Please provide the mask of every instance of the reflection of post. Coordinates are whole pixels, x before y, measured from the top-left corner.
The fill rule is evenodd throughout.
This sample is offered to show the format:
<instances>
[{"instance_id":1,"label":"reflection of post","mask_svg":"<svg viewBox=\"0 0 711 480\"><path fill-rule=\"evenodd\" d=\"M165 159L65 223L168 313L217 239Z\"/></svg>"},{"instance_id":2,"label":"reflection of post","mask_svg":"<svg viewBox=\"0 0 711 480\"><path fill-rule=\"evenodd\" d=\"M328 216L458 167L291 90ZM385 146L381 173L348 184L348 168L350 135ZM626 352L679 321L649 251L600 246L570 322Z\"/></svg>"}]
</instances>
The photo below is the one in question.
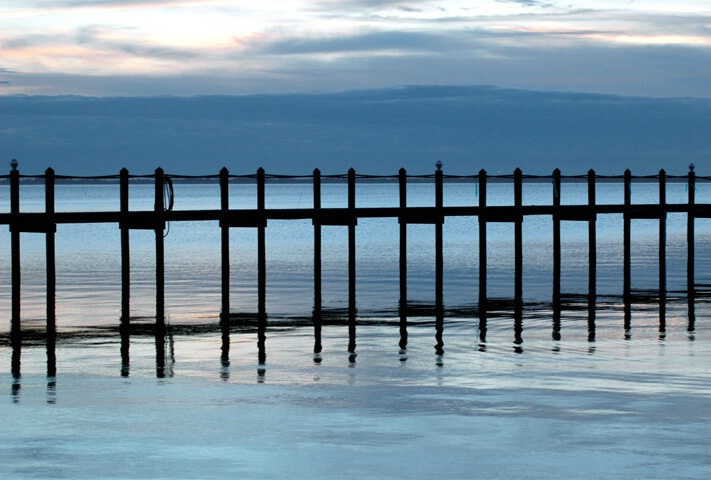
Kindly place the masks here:
<instances>
[{"instance_id":1,"label":"reflection of post","mask_svg":"<svg viewBox=\"0 0 711 480\"><path fill-rule=\"evenodd\" d=\"M264 215L265 207L265 173L264 169L260 167L257 171L257 208L260 214L260 223L258 227L258 332L259 363L263 364L266 359L265 347L267 319L266 308L266 219Z\"/></svg>"},{"instance_id":2,"label":"reflection of post","mask_svg":"<svg viewBox=\"0 0 711 480\"><path fill-rule=\"evenodd\" d=\"M51 338L48 334L46 349L47 353L47 377L54 377L56 374L56 339L53 335Z\"/></svg>"},{"instance_id":3,"label":"reflection of post","mask_svg":"<svg viewBox=\"0 0 711 480\"><path fill-rule=\"evenodd\" d=\"M313 171L313 193L314 219L313 223L314 229L314 308L313 313L314 335L314 353L319 354L322 350L321 334L322 326L322 240L320 219L318 219L318 215L321 208L321 176L319 168Z\"/></svg>"},{"instance_id":4,"label":"reflection of post","mask_svg":"<svg viewBox=\"0 0 711 480\"><path fill-rule=\"evenodd\" d=\"M130 333L128 324L122 323L120 330L121 338L121 377L128 377L130 373Z\"/></svg>"},{"instance_id":5,"label":"reflection of post","mask_svg":"<svg viewBox=\"0 0 711 480\"><path fill-rule=\"evenodd\" d=\"M688 298L688 321L687 332L695 332L695 304L693 296L689 295Z\"/></svg>"},{"instance_id":6,"label":"reflection of post","mask_svg":"<svg viewBox=\"0 0 711 480\"><path fill-rule=\"evenodd\" d=\"M121 229L122 287L121 310L122 314L121 318L122 324L128 325L130 318L130 254L129 229L127 225L122 224ZM129 191L128 176L129 172L126 168L122 168L120 172L120 210L123 216L129 212Z\"/></svg>"},{"instance_id":7,"label":"reflection of post","mask_svg":"<svg viewBox=\"0 0 711 480\"><path fill-rule=\"evenodd\" d=\"M623 299L625 315L624 329L628 334L631 327L631 214L629 210L631 203L631 172L628 168L624 174L624 203L625 207L624 220L624 254L623 265L624 274Z\"/></svg>"},{"instance_id":8,"label":"reflection of post","mask_svg":"<svg viewBox=\"0 0 711 480\"><path fill-rule=\"evenodd\" d=\"M229 170L224 166L220 171L220 184L221 210L223 214L221 225L221 292L222 296L221 301L221 312L220 316L222 344L221 347L221 356L223 363L229 360L230 339L230 264L229 253L230 255L229 242L230 238L229 229L230 228L225 215L229 209Z\"/></svg>"},{"instance_id":9,"label":"reflection of post","mask_svg":"<svg viewBox=\"0 0 711 480\"><path fill-rule=\"evenodd\" d=\"M47 398L46 402L49 404L56 404L56 379L52 378L49 378L47 382Z\"/></svg>"},{"instance_id":10,"label":"reflection of post","mask_svg":"<svg viewBox=\"0 0 711 480\"><path fill-rule=\"evenodd\" d=\"M20 398L21 382L19 375L13 379L11 390L12 399L13 403L19 403Z\"/></svg>"},{"instance_id":11,"label":"reflection of post","mask_svg":"<svg viewBox=\"0 0 711 480\"><path fill-rule=\"evenodd\" d=\"M13 344L12 352L11 365L11 373L13 377L17 379L21 376L21 344L18 340L17 342Z\"/></svg>"},{"instance_id":12,"label":"reflection of post","mask_svg":"<svg viewBox=\"0 0 711 480\"><path fill-rule=\"evenodd\" d=\"M401 168L399 172L399 198L401 210L399 230L400 228L400 256L399 260L400 274L400 300L399 305L400 327L400 340L399 345L401 350L406 349L408 340L407 325L407 311L408 307L407 300L407 224L406 220L407 198L407 176L405 168Z\"/></svg>"},{"instance_id":13,"label":"reflection of post","mask_svg":"<svg viewBox=\"0 0 711 480\"><path fill-rule=\"evenodd\" d=\"M660 206L659 221L659 309L659 332L666 332L666 327L665 317L666 311L666 215L666 175L665 170L661 169L659 173L659 202Z\"/></svg>"},{"instance_id":14,"label":"reflection of post","mask_svg":"<svg viewBox=\"0 0 711 480\"><path fill-rule=\"evenodd\" d=\"M155 327L156 364L156 374L157 378L164 378L166 375L166 357L165 353L166 343L166 333L164 323L157 323Z\"/></svg>"},{"instance_id":15,"label":"reflection of post","mask_svg":"<svg viewBox=\"0 0 711 480\"><path fill-rule=\"evenodd\" d=\"M158 323L163 324L165 319L164 308L165 283L164 260L164 225L163 221L164 203L164 197L163 193L164 185L164 176L163 169L159 167L155 171L155 199L154 210L156 214L155 238L156 242L156 319Z\"/></svg>"},{"instance_id":16,"label":"reflection of post","mask_svg":"<svg viewBox=\"0 0 711 480\"><path fill-rule=\"evenodd\" d=\"M516 308L514 315L514 351L517 353L523 353L523 349L521 346L523 343L522 335L523 327L522 323L523 317L523 312L521 308Z\"/></svg>"},{"instance_id":17,"label":"reflection of post","mask_svg":"<svg viewBox=\"0 0 711 480\"><path fill-rule=\"evenodd\" d=\"M485 341L487 326L487 304L487 256L486 247L487 243L486 228L486 221L484 215L484 211L486 207L486 188L487 182L486 178L487 174L485 170L481 169L479 173L479 206L480 208L478 220L479 224L479 299L478 303L479 317L479 334L481 341Z\"/></svg>"},{"instance_id":18,"label":"reflection of post","mask_svg":"<svg viewBox=\"0 0 711 480\"><path fill-rule=\"evenodd\" d=\"M588 304L588 341L595 341L595 324L596 302L596 263L597 259L596 248L596 175L594 170L590 169L588 172L588 205L589 211L588 215L589 259Z\"/></svg>"},{"instance_id":19,"label":"reflection of post","mask_svg":"<svg viewBox=\"0 0 711 480\"><path fill-rule=\"evenodd\" d=\"M348 205L349 213L348 236L349 264L349 299L348 304L349 326L349 341L348 352L354 352L356 347L356 235L355 231L356 225L355 209L356 205L355 174L355 170L351 167L348 172Z\"/></svg>"}]
</instances>

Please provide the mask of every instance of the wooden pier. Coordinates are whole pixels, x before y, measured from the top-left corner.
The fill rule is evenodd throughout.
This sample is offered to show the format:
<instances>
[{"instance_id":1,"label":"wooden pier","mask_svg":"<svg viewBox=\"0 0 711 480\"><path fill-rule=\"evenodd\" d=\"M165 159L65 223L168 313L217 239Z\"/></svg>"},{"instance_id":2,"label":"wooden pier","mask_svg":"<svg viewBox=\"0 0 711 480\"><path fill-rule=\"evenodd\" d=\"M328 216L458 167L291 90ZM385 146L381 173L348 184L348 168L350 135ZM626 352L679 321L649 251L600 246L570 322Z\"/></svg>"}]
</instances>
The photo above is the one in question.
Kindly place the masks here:
<instances>
[{"instance_id":1,"label":"wooden pier","mask_svg":"<svg viewBox=\"0 0 711 480\"><path fill-rule=\"evenodd\" d=\"M10 212L0 213L0 223L9 225L11 236L12 301L11 314L13 344L19 345L21 336L20 271L21 234L28 232L42 233L46 235L47 337L53 343L56 333L56 313L55 233L57 224L86 223L115 223L121 228L122 326L127 327L130 320L130 231L140 229L155 231L156 325L159 333L164 327L165 308L164 233L167 222L198 221L219 221L221 232L221 321L223 332L223 355L227 358L229 346L230 292L230 228L256 228L258 233L258 311L260 359L264 354L264 331L266 327L266 229L270 220L311 220L314 228L314 352L321 352L322 298L321 275L321 234L323 228L340 226L348 229L348 311L349 351L354 352L356 347L356 231L359 218L397 218L399 223L400 327L400 348L405 349L407 345L408 294L407 287L407 225L412 224L432 224L435 229L435 307L437 352L442 354L444 253L443 244L443 225L447 217L477 217L479 229L479 285L477 313L480 338L486 337L488 304L487 287L487 225L496 221L514 224L514 309L516 341L520 341L523 306L523 260L524 244L522 224L526 216L539 215L552 217L553 277L553 313L559 324L561 304L561 224L568 221L587 222L589 249L588 297L590 316L590 339L594 340L594 318L597 279L596 222L599 215L622 214L624 219L623 296L625 307L625 328L629 327L632 292L631 265L631 231L633 219L655 219L659 221L659 283L660 329L664 328L664 311L666 303L666 216L670 212L687 214L687 290L690 308L689 328L693 330L694 274L694 219L711 217L711 204L697 204L695 196L697 178L692 168L684 177L672 177L677 181L688 182L688 202L669 205L666 199L667 176L664 170L654 177L633 177L628 169L622 177L600 177L591 169L586 176L563 177L557 168L550 176L524 176L520 169L507 176L490 176L483 170L473 176L447 176L448 179L476 182L478 191L478 206L444 206L443 193L445 176L439 165L433 175L416 177L432 179L435 185L434 207L412 207L407 204L408 175L404 169L391 178L399 184L399 207L358 207L356 203L356 172L352 169L345 175L331 177L347 181L348 201L346 208L323 208L321 204L321 174L317 168L310 177L313 187L313 208L266 208L265 187L268 177L262 168L255 175L232 176L225 167L217 175L204 177L168 176L160 168L147 178L155 184L154 210L132 212L129 208L129 182L133 177L146 181L146 176L132 177L125 168L117 176L89 178L94 179L117 179L120 184L119 210L106 212L55 212L55 180L78 178L57 176L50 167L44 175L31 177L36 181L44 179L46 210L40 213L22 213L20 207L20 172L15 169L1 179L10 179ZM219 181L221 197L220 209L175 211L165 197L165 189L177 178L199 178L203 181ZM248 177L257 182L257 209L236 209L229 206L229 190L234 181ZM523 179L552 182L552 201L550 205L524 205L522 199ZM588 205L561 205L561 188L564 179L587 180ZM618 178L624 182L624 204L597 204L596 199L596 183L600 180L610 181ZM513 181L514 192L512 206L487 206L487 181ZM639 179L659 181L659 202L652 204L631 204L632 181Z\"/></svg>"}]
</instances>

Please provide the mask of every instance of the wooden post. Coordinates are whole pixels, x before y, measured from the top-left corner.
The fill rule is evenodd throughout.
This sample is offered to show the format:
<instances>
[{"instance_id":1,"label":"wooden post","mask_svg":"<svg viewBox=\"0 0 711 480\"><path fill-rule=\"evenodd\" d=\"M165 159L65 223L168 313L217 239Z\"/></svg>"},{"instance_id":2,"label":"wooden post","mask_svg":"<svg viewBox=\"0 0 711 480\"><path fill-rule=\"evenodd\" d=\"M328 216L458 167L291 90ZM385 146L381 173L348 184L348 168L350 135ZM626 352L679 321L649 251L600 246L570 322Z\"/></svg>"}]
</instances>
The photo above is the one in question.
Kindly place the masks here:
<instances>
[{"instance_id":1,"label":"wooden post","mask_svg":"<svg viewBox=\"0 0 711 480\"><path fill-rule=\"evenodd\" d=\"M561 223L559 214L554 214L552 219L553 221L553 299L554 309L560 310L561 296ZM553 196L552 201L554 206L560 206L561 178L561 172L557 167L553 172Z\"/></svg>"},{"instance_id":2,"label":"wooden post","mask_svg":"<svg viewBox=\"0 0 711 480\"><path fill-rule=\"evenodd\" d=\"M265 303L266 295L266 240L265 236L266 232L266 222L263 220L258 228L258 287L259 307L262 311L266 309ZM265 208L265 170L260 167L257 171L257 208L262 215L261 219L265 220L264 214Z\"/></svg>"},{"instance_id":3,"label":"wooden post","mask_svg":"<svg viewBox=\"0 0 711 480\"><path fill-rule=\"evenodd\" d=\"M695 230L695 217L691 210L695 202L695 194L696 190L695 181L695 173L692 166L688 174L688 197L689 211L687 215L687 289L689 316L688 331L694 331L695 327Z\"/></svg>"},{"instance_id":4,"label":"wooden post","mask_svg":"<svg viewBox=\"0 0 711 480\"><path fill-rule=\"evenodd\" d=\"M267 321L266 304L266 217L264 216L265 206L265 170L260 167L257 171L257 209L262 214L260 218L260 224L258 228L258 339L259 363L262 364L266 361L266 353L265 346Z\"/></svg>"},{"instance_id":5,"label":"wooden post","mask_svg":"<svg viewBox=\"0 0 711 480\"><path fill-rule=\"evenodd\" d=\"M625 207L624 220L624 239L623 280L624 284L623 289L623 299L625 314L624 328L628 336L631 325L631 216L629 209L631 202L631 171L626 169L624 175L624 203Z\"/></svg>"},{"instance_id":6,"label":"wooden post","mask_svg":"<svg viewBox=\"0 0 711 480\"><path fill-rule=\"evenodd\" d=\"M229 226L226 220L226 216L223 215L223 221L221 225L221 310L220 317L222 342L221 349L221 357L223 364L229 360L230 340L230 247L229 249L230 237ZM229 209L229 170L224 166L220 171L220 208L224 215Z\"/></svg>"},{"instance_id":7,"label":"wooden post","mask_svg":"<svg viewBox=\"0 0 711 480\"><path fill-rule=\"evenodd\" d=\"M435 253L436 257L435 262L436 277L435 288L436 332L436 352L439 356L444 353L443 346L443 320L444 314L443 289L443 216L441 219L443 204L443 173L439 162L435 174L435 206L437 210L437 218L435 224Z\"/></svg>"},{"instance_id":8,"label":"wooden post","mask_svg":"<svg viewBox=\"0 0 711 480\"><path fill-rule=\"evenodd\" d=\"M589 270L588 293L588 341L594 341L595 337L596 294L596 261L597 263L596 245L596 172L591 168L588 172L588 207L589 211L588 224L589 250Z\"/></svg>"},{"instance_id":9,"label":"wooden post","mask_svg":"<svg viewBox=\"0 0 711 480\"><path fill-rule=\"evenodd\" d=\"M667 278L666 263L666 172L662 168L659 173L659 203L660 207L659 222L659 305L660 309L659 320L659 329L661 333L666 331L665 315L666 311L666 282Z\"/></svg>"},{"instance_id":10,"label":"wooden post","mask_svg":"<svg viewBox=\"0 0 711 480\"><path fill-rule=\"evenodd\" d=\"M121 356L122 360L121 377L128 377L130 372L130 242L129 240L130 230L127 225L120 223L121 239L121 276L122 280L121 311L121 322L120 326L121 342ZM125 168L120 169L120 210L122 217L126 217L129 210L129 171Z\"/></svg>"},{"instance_id":11,"label":"wooden post","mask_svg":"<svg viewBox=\"0 0 711 480\"><path fill-rule=\"evenodd\" d=\"M229 325L230 301L230 252L229 243L230 239L229 226L225 220L221 226L221 292L222 296L221 307L221 321L223 325ZM224 166L220 171L220 188L221 210L224 214L229 211L229 170Z\"/></svg>"},{"instance_id":12,"label":"wooden post","mask_svg":"<svg viewBox=\"0 0 711 480\"><path fill-rule=\"evenodd\" d=\"M45 211L48 216L46 239L47 271L47 337L54 336L56 329L55 321L56 309L57 287L57 280L55 259L54 224L54 169L48 168L45 172L44 180L45 186Z\"/></svg>"},{"instance_id":13,"label":"wooden post","mask_svg":"<svg viewBox=\"0 0 711 480\"><path fill-rule=\"evenodd\" d=\"M156 222L154 227L156 240L156 324L155 328L156 354L156 372L158 378L164 378L169 371L166 367L166 360L167 332L165 324L165 252L164 248L165 214L166 209L165 200L165 189L167 180L161 168L157 168L155 174L155 202L154 207L155 211L154 222Z\"/></svg>"},{"instance_id":14,"label":"wooden post","mask_svg":"<svg viewBox=\"0 0 711 480\"><path fill-rule=\"evenodd\" d=\"M407 316L408 312L407 291L407 224L405 215L407 210L407 176L405 168L399 169L399 199L401 211L399 228L400 230L400 256L399 260L400 274L400 302L399 306L400 324L400 340L399 345L402 351L406 349L408 336L407 331Z\"/></svg>"},{"instance_id":15,"label":"wooden post","mask_svg":"<svg viewBox=\"0 0 711 480\"><path fill-rule=\"evenodd\" d=\"M48 345L53 344L56 336L56 278L55 245L55 226L54 222L55 204L55 173L52 168L48 168L45 173L45 211L48 216L46 235L46 318Z\"/></svg>"},{"instance_id":16,"label":"wooden post","mask_svg":"<svg viewBox=\"0 0 711 480\"><path fill-rule=\"evenodd\" d=\"M487 238L485 214L486 206L486 200L487 172L482 168L479 173L479 185L478 189L479 193L479 204L480 210L478 219L479 227L479 298L478 302L479 318L479 334L481 341L485 341L487 326Z\"/></svg>"},{"instance_id":17,"label":"wooden post","mask_svg":"<svg viewBox=\"0 0 711 480\"><path fill-rule=\"evenodd\" d=\"M443 225L439 220L439 216L442 215L443 201L443 173L441 169L435 171L435 206L438 212L438 217L435 225L436 273L436 310L443 310Z\"/></svg>"},{"instance_id":18,"label":"wooden post","mask_svg":"<svg viewBox=\"0 0 711 480\"><path fill-rule=\"evenodd\" d=\"M321 208L321 174L319 168L313 170L313 195L314 217L315 221L313 222L314 230L314 309L313 313L314 333L314 353L321 353L322 349L321 335L322 325L322 230L318 214Z\"/></svg>"},{"instance_id":19,"label":"wooden post","mask_svg":"<svg viewBox=\"0 0 711 480\"><path fill-rule=\"evenodd\" d=\"M356 225L355 211L356 203L356 183L355 170L351 167L348 171L348 205L350 217L348 228L349 271L349 299L348 303L349 323L349 342L348 351L352 353L355 352L356 344L356 233L355 229Z\"/></svg>"},{"instance_id":20,"label":"wooden post","mask_svg":"<svg viewBox=\"0 0 711 480\"><path fill-rule=\"evenodd\" d=\"M556 210L552 216L553 228L553 325L552 338L558 342L561 338L561 241L561 222L559 213ZM552 205L556 207L560 206L561 184L561 171L557 168L553 171L552 180Z\"/></svg>"},{"instance_id":21,"label":"wooden post","mask_svg":"<svg viewBox=\"0 0 711 480\"><path fill-rule=\"evenodd\" d=\"M19 356L19 348L21 341L21 274L20 251L20 229L18 224L16 227L11 229L11 274L12 294L11 307L12 319L11 333L13 348L17 347ZM10 209L11 213L20 213L19 171L13 166L13 170L10 173Z\"/></svg>"},{"instance_id":22,"label":"wooden post","mask_svg":"<svg viewBox=\"0 0 711 480\"><path fill-rule=\"evenodd\" d=\"M156 315L157 323L162 326L164 324L165 316L164 308L165 302L165 282L164 259L164 225L162 221L164 212L164 170L160 167L155 170L155 197L154 210L156 214L155 220L157 223L155 229L156 253Z\"/></svg>"},{"instance_id":23,"label":"wooden post","mask_svg":"<svg viewBox=\"0 0 711 480\"><path fill-rule=\"evenodd\" d=\"M516 219L514 227L515 227L515 303L516 309L522 309L523 305L523 255L522 232L522 226L523 216ZM520 168L517 168L514 173L514 203L516 207L522 207L522 172Z\"/></svg>"},{"instance_id":24,"label":"wooden post","mask_svg":"<svg viewBox=\"0 0 711 480\"><path fill-rule=\"evenodd\" d=\"M515 294L514 331L515 335L514 340L514 344L518 346L523 343L522 334L523 300L523 254L522 231L523 214L516 219L514 224L515 232ZM518 167L514 172L514 203L516 207L522 207L522 171ZM514 347L515 353L522 353L521 347Z\"/></svg>"},{"instance_id":25,"label":"wooden post","mask_svg":"<svg viewBox=\"0 0 711 480\"><path fill-rule=\"evenodd\" d=\"M130 242L129 240L130 230L127 225L121 225L122 288L121 310L122 314L121 319L122 325L128 326L130 319ZM122 168L120 172L120 211L125 217L129 210L129 173L126 168Z\"/></svg>"}]
</instances>

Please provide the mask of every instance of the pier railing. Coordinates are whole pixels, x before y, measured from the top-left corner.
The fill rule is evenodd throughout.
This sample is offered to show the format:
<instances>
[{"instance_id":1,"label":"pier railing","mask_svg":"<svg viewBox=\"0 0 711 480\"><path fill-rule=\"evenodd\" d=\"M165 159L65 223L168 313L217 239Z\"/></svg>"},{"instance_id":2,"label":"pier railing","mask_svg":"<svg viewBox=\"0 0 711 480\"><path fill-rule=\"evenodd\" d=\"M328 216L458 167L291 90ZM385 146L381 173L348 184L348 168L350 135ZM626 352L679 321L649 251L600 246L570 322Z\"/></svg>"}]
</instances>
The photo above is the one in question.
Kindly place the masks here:
<instances>
[{"instance_id":1,"label":"pier railing","mask_svg":"<svg viewBox=\"0 0 711 480\"><path fill-rule=\"evenodd\" d=\"M218 221L221 232L221 323L228 328L230 321L230 266L229 241L231 228L256 228L258 233L258 316L261 327L266 325L266 229L270 220L311 219L314 229L314 305L315 351L319 352L322 303L321 274L321 229L330 225L348 228L348 298L349 350L355 350L356 304L356 229L360 218L397 218L400 226L400 288L401 348L407 344L407 224L432 224L435 228L435 312L437 319L437 338L440 349L443 314L443 224L446 217L466 216L477 217L479 229L479 287L477 312L480 336L486 336L487 302L487 224L497 222L514 223L514 308L519 328L523 301L523 245L522 224L524 217L531 215L549 216L552 220L553 274L553 313L560 315L561 291L561 223L568 221L588 222L589 260L589 310L593 312L596 299L596 223L598 215L622 214L624 219L623 293L628 328L630 299L632 295L631 272L631 219L659 219L659 283L660 331L663 327L666 298L666 214L673 212L687 213L687 290L691 309L694 301L694 219L711 217L711 204L696 202L696 182L710 181L711 177L697 177L693 169L683 176L668 176L663 169L655 176L634 177L628 169L623 176L599 176L592 170L581 176L565 176L557 169L549 176L529 176L518 169L511 175L490 175L484 170L469 176L445 175L440 166L432 175L408 176L404 169L391 176L357 175L353 168L344 175L322 175L318 169L308 176L269 175L262 169L251 175L233 175L224 167L218 175L204 176L167 175L160 167L151 175L132 176L125 168L118 175L95 177L58 176L51 168L40 176L22 176L16 168L0 179L10 183L10 211L0 213L0 224L9 225L11 234L12 338L19 340L21 332L20 277L21 233L36 232L46 234L47 336L53 338L56 331L56 312L55 236L57 224L86 223L115 223L120 227L122 264L122 324L128 324L130 317L130 231L138 229L155 231L156 270L156 325L163 326L165 297L164 232L167 222L196 221ZM120 185L119 209L113 211L59 212L55 210L55 184L57 180L101 180L118 181ZM172 180L220 182L220 209L196 210L172 210ZM313 188L313 208L266 208L265 183L274 179L312 182ZM374 179L397 181L399 186L399 207L359 207L356 202L356 182ZM443 200L444 179L476 182L478 203L467 206L445 206ZM23 213L20 208L20 178L45 183L45 212ZM154 182L155 201L153 210L129 210L130 180ZM231 208L229 201L230 185L249 179L257 184L256 208ZM435 186L434 207L407 206L407 181L433 181ZM344 208L326 208L321 206L321 185L323 181L347 181L348 201ZM523 205L522 188L524 181L549 181L552 185L551 205ZM631 204L632 183L636 180L659 181L659 200L652 204ZM597 204L596 185L598 181L624 181L624 202L620 204ZM588 200L586 205L565 205L561 203L561 183L572 180L587 182ZM491 181L513 182L513 204L505 206L487 204L487 184ZM687 182L688 198L685 203L667 203L666 186L668 181ZM260 341L263 345L264 328L260 329ZM693 314L688 327L693 330Z\"/></svg>"}]
</instances>

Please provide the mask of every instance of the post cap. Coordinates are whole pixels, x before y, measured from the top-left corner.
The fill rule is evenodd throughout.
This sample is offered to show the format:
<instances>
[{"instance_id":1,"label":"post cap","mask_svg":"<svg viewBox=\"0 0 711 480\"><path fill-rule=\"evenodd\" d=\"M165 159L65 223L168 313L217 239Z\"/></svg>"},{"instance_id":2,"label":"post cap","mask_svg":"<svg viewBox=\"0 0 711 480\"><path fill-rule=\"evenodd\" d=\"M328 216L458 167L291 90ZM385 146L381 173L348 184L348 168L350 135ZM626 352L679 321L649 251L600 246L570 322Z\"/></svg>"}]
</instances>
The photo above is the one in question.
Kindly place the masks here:
<instances>
[{"instance_id":1,"label":"post cap","mask_svg":"<svg viewBox=\"0 0 711 480\"><path fill-rule=\"evenodd\" d=\"M441 170L443 165L443 162L440 160L438 160L435 164L437 170Z\"/></svg>"},{"instance_id":2,"label":"post cap","mask_svg":"<svg viewBox=\"0 0 711 480\"><path fill-rule=\"evenodd\" d=\"M19 164L17 160L15 159L13 159L10 163L11 168L13 171L17 170L18 164Z\"/></svg>"},{"instance_id":3,"label":"post cap","mask_svg":"<svg viewBox=\"0 0 711 480\"><path fill-rule=\"evenodd\" d=\"M690 163L688 167L690 172L693 172L695 168L695 167L694 163Z\"/></svg>"}]
</instances>

